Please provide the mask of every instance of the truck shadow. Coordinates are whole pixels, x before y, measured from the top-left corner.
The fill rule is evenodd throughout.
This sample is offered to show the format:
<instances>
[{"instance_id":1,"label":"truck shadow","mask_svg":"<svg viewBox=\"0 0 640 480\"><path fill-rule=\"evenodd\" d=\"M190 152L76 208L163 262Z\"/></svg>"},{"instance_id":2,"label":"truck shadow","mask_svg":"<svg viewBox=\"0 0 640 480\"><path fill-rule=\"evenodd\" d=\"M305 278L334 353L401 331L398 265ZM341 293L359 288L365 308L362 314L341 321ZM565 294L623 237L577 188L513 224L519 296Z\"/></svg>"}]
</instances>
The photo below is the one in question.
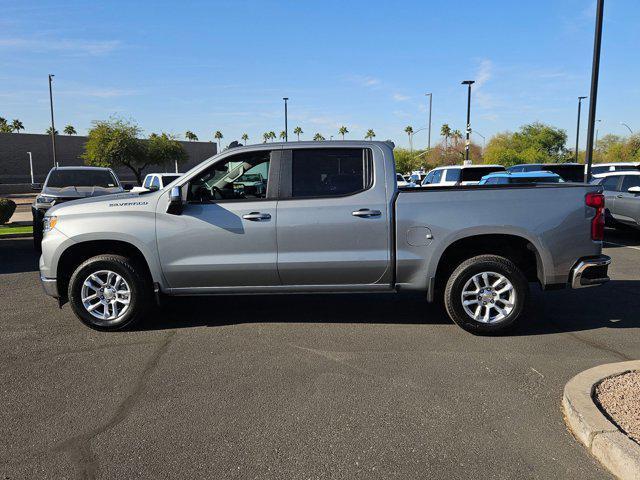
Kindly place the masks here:
<instances>
[{"instance_id":1,"label":"truck shadow","mask_svg":"<svg viewBox=\"0 0 640 480\"><path fill-rule=\"evenodd\" d=\"M354 294L330 295L313 295L234 296L224 297L188 297L168 299L158 313L141 324L138 328L147 330L183 328L207 326L212 327L259 322L290 323L413 324L452 324L441 304L428 304L422 295ZM640 281L611 281L605 285L591 289L542 292L536 287L532 288L530 304L526 318L506 335L513 336L524 336L583 331L604 328L640 328Z\"/></svg>"},{"instance_id":2,"label":"truck shadow","mask_svg":"<svg viewBox=\"0 0 640 480\"><path fill-rule=\"evenodd\" d=\"M2 239L0 236L0 274L4 274L28 272L33 272L38 271L39 254L34 250L32 238L24 238Z\"/></svg>"}]
</instances>

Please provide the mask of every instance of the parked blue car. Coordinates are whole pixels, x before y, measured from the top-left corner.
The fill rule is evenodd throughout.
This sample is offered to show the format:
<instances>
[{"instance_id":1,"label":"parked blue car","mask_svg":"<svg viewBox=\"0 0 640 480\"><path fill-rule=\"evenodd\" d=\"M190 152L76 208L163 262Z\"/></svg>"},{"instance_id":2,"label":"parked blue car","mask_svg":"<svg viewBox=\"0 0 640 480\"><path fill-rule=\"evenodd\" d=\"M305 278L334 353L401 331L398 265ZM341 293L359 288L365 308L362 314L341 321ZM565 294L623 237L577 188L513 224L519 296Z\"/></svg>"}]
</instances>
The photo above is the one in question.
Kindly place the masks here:
<instances>
[{"instance_id":1,"label":"parked blue car","mask_svg":"<svg viewBox=\"0 0 640 480\"><path fill-rule=\"evenodd\" d=\"M478 185L503 184L519 184L542 183L560 183L564 181L560 175L546 171L520 172L513 172L508 171L504 172L496 172L483 176Z\"/></svg>"}]
</instances>

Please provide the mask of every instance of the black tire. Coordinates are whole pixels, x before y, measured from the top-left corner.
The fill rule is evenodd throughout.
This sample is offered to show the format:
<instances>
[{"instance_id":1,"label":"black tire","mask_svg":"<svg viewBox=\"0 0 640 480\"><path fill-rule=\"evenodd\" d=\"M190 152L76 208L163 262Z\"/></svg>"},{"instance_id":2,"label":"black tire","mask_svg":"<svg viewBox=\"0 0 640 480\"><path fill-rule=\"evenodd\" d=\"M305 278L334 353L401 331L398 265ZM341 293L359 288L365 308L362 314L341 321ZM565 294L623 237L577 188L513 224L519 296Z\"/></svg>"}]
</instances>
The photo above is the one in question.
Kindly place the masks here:
<instances>
[{"instance_id":1,"label":"black tire","mask_svg":"<svg viewBox=\"0 0 640 480\"><path fill-rule=\"evenodd\" d=\"M82 322L91 328L102 331L114 331L129 328L143 318L152 304L152 284L144 269L128 258L113 254L106 254L93 257L87 260L75 269L69 282L68 293L69 302L73 311ZM128 307L123 314L113 320L102 320L95 317L84 307L81 294L84 281L93 273L106 270L113 272L121 276L127 283L130 291Z\"/></svg>"},{"instance_id":2,"label":"black tire","mask_svg":"<svg viewBox=\"0 0 640 480\"><path fill-rule=\"evenodd\" d=\"M527 301L529 288L527 279L519 268L512 262L506 258L495 255L480 255L462 262L454 271L448 280L444 295L445 308L451 319L463 329L475 334L483 334L502 333L513 327L515 323L522 315ZM472 281L473 277L484 272L491 272L501 275L507 279L513 287L514 297L513 306L510 312L502 318L496 315L496 320L489 323L477 320L467 313L463 304L462 293L466 283ZM480 308L480 312L494 311L482 306L482 302L478 301L468 308ZM505 303L496 304L504 310L508 309ZM494 305L494 300L489 300L489 306ZM469 297L473 302L479 298L473 297ZM488 290L487 295L492 294Z\"/></svg>"}]
</instances>

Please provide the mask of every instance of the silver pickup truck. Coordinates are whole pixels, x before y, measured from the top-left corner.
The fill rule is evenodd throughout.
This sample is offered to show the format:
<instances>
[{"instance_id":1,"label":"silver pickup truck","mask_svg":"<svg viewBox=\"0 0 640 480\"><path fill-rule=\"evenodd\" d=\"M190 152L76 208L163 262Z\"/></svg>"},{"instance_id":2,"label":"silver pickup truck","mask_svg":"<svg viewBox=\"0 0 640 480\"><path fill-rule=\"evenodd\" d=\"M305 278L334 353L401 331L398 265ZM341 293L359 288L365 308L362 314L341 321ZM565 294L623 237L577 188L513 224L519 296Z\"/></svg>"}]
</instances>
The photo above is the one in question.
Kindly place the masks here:
<instances>
[{"instance_id":1,"label":"silver pickup truck","mask_svg":"<svg viewBox=\"0 0 640 480\"><path fill-rule=\"evenodd\" d=\"M511 327L524 311L530 281L548 289L596 285L607 281L609 258L601 254L604 200L600 186L562 183L413 188L397 188L393 145L383 142L334 141L282 143L230 149L200 164L161 190L142 194L121 194L64 203L47 211L40 263L41 280L46 293L59 299L60 306L68 301L76 315L88 326L102 330L121 329L139 320L163 295L186 295L360 292L396 293L406 291L423 292L427 301L443 297L447 312L460 327L475 333L493 333ZM241 180L252 174L262 175L266 188L250 188Z\"/></svg>"}]
</instances>

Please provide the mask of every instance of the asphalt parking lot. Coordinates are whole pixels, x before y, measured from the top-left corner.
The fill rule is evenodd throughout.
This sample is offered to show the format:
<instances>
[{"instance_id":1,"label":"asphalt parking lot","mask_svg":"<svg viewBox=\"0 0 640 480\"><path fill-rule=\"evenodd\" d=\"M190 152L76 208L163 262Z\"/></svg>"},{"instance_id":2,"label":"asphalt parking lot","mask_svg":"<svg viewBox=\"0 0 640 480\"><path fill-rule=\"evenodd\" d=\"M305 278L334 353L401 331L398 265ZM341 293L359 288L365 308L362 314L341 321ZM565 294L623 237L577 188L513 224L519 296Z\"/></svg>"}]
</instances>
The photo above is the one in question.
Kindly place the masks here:
<instances>
[{"instance_id":1,"label":"asphalt parking lot","mask_svg":"<svg viewBox=\"0 0 640 480\"><path fill-rule=\"evenodd\" d=\"M0 478L522 478L611 478L566 431L560 405L563 385L578 372L599 364L640 358L640 233L608 231L605 253L613 257L612 281L598 288L575 291L533 292L529 320L504 337L474 337L452 324L439 307L426 304L417 296L372 295L239 297L172 300L138 330L118 333L95 333L76 320L67 304L62 310L42 293L30 239L0 240L0 396Z\"/></svg>"}]
</instances>

